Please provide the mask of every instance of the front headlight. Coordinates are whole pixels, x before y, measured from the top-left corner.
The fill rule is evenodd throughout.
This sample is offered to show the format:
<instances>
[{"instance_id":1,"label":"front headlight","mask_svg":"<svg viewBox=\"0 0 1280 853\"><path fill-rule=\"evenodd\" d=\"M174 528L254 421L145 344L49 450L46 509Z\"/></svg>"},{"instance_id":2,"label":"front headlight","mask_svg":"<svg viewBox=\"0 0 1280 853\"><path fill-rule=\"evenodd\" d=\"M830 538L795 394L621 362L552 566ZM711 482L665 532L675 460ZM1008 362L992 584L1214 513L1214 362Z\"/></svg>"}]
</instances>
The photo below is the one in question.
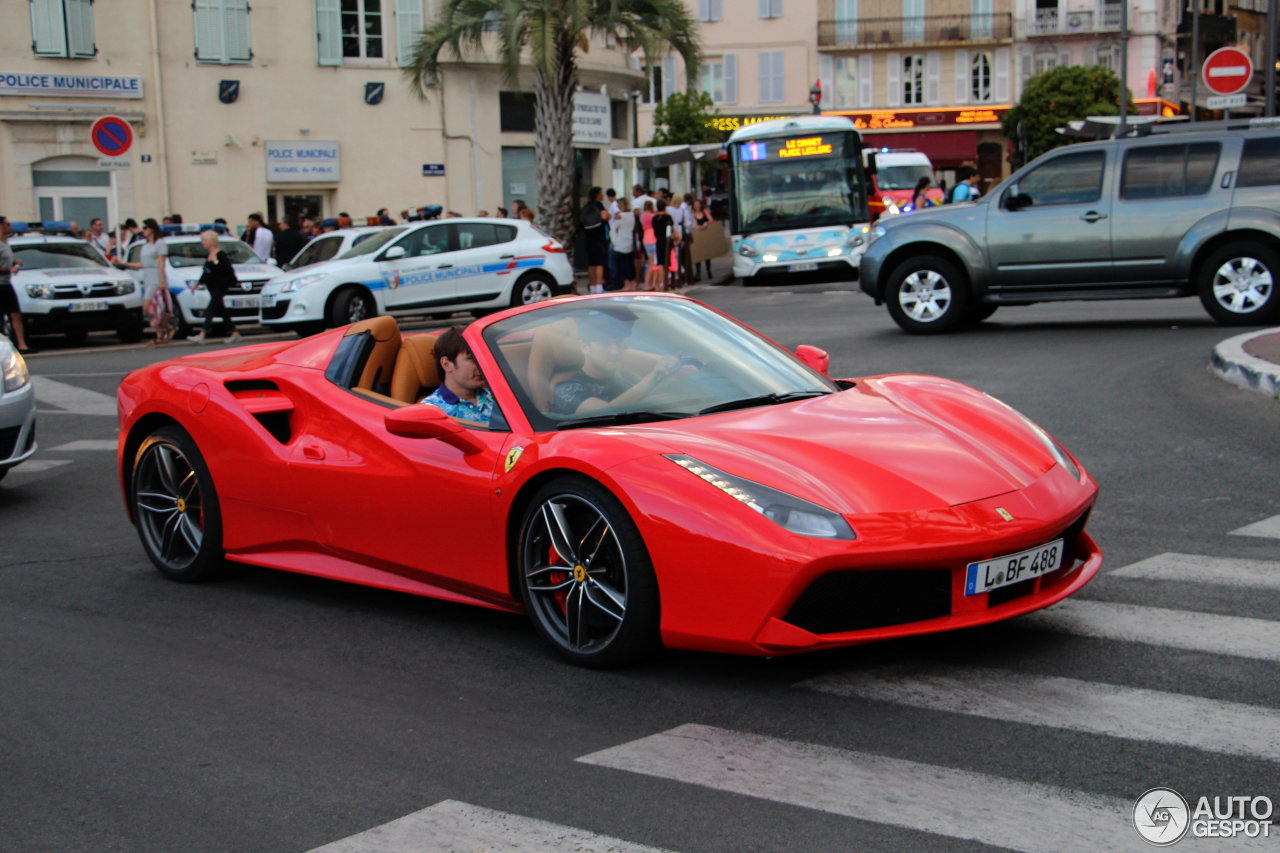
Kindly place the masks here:
<instances>
[{"instance_id":1,"label":"front headlight","mask_svg":"<svg viewBox=\"0 0 1280 853\"><path fill-rule=\"evenodd\" d=\"M1045 430L1024 414L998 399L988 394L987 396L1019 417L1043 445L1057 463L1069 472L1077 481L1081 481L1082 475L1079 467L1066 452Z\"/></svg>"},{"instance_id":2,"label":"front headlight","mask_svg":"<svg viewBox=\"0 0 1280 853\"><path fill-rule=\"evenodd\" d=\"M737 251L742 256L748 258L752 258L756 257L758 253L756 251L752 246L744 242Z\"/></svg>"},{"instance_id":3,"label":"front headlight","mask_svg":"<svg viewBox=\"0 0 1280 853\"><path fill-rule=\"evenodd\" d=\"M135 283L132 281L121 281L115 283L115 295L126 295L134 292L135 288Z\"/></svg>"},{"instance_id":4,"label":"front headlight","mask_svg":"<svg viewBox=\"0 0 1280 853\"><path fill-rule=\"evenodd\" d=\"M310 274L286 281L280 284L279 290L283 293L293 292L300 288L314 284L322 280L326 277L326 272Z\"/></svg>"},{"instance_id":5,"label":"front headlight","mask_svg":"<svg viewBox=\"0 0 1280 853\"><path fill-rule=\"evenodd\" d=\"M851 229L844 244L846 248L854 249L863 245L869 241L871 229L867 226L860 227Z\"/></svg>"},{"instance_id":6,"label":"front headlight","mask_svg":"<svg viewBox=\"0 0 1280 853\"><path fill-rule=\"evenodd\" d=\"M0 369L3 373L3 388L5 392L13 392L27 385L30 380L28 369L24 359L19 353L8 348L6 353L0 360Z\"/></svg>"},{"instance_id":7,"label":"front headlight","mask_svg":"<svg viewBox=\"0 0 1280 853\"><path fill-rule=\"evenodd\" d=\"M42 284L27 284L26 291L29 297L40 299L49 299L54 297L53 290L50 285Z\"/></svg>"},{"instance_id":8,"label":"front headlight","mask_svg":"<svg viewBox=\"0 0 1280 853\"><path fill-rule=\"evenodd\" d=\"M665 457L735 499L791 532L801 535L827 539L852 540L856 535L845 519L837 513L802 499L752 481L735 476L685 455L672 454Z\"/></svg>"}]
</instances>

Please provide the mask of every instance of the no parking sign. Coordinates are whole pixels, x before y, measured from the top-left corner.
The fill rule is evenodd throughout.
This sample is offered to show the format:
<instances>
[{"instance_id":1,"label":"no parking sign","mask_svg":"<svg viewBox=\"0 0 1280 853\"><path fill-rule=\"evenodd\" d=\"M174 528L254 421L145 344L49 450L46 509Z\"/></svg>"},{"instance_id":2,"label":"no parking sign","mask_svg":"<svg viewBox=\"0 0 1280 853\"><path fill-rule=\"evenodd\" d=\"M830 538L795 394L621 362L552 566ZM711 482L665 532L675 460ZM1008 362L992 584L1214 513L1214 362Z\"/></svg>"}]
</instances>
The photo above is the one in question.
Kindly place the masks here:
<instances>
[{"instance_id":1,"label":"no parking sign","mask_svg":"<svg viewBox=\"0 0 1280 853\"><path fill-rule=\"evenodd\" d=\"M105 116L95 120L90 129L91 142L102 155L109 157L119 157L127 153L131 147L134 137L133 131L130 124L124 119L114 116Z\"/></svg>"}]
</instances>

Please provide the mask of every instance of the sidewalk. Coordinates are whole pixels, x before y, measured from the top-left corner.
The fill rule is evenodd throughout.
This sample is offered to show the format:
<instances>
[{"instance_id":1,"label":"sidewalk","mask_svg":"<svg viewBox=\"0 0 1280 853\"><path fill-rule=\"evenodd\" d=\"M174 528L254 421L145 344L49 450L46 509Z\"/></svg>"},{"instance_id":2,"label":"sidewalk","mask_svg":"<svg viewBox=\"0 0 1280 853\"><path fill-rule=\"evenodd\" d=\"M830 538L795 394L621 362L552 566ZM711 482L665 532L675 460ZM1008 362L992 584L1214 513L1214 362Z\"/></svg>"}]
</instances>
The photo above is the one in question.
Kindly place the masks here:
<instances>
[{"instance_id":1,"label":"sidewalk","mask_svg":"<svg viewBox=\"0 0 1280 853\"><path fill-rule=\"evenodd\" d=\"M1225 340L1215 346L1210 366L1211 370L1225 380L1245 389L1280 398L1280 327L1242 334Z\"/></svg>"}]
</instances>

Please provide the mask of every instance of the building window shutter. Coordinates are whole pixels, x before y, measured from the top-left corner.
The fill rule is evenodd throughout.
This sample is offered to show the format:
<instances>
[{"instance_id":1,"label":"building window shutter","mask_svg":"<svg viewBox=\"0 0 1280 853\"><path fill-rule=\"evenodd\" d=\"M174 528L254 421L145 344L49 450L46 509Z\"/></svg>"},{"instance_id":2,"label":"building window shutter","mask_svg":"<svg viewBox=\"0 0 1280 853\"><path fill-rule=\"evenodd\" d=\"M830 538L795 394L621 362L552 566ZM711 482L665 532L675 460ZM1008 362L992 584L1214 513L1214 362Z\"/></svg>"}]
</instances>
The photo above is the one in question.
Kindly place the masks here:
<instances>
[{"instance_id":1,"label":"building window shutter","mask_svg":"<svg viewBox=\"0 0 1280 853\"><path fill-rule=\"evenodd\" d=\"M902 59L899 53L887 53L885 57L887 72L887 104L891 107L901 106L902 96Z\"/></svg>"},{"instance_id":2,"label":"building window shutter","mask_svg":"<svg viewBox=\"0 0 1280 853\"><path fill-rule=\"evenodd\" d=\"M732 54L726 54L723 58L725 99L725 103L730 104L736 104L738 100L737 83L737 68L736 55Z\"/></svg>"},{"instance_id":3,"label":"building window shutter","mask_svg":"<svg viewBox=\"0 0 1280 853\"><path fill-rule=\"evenodd\" d=\"M662 72L663 80L662 85L664 98L677 91L679 87L676 85L677 78L676 59L674 55L668 55L663 59Z\"/></svg>"},{"instance_id":4,"label":"building window shutter","mask_svg":"<svg viewBox=\"0 0 1280 853\"><path fill-rule=\"evenodd\" d=\"M711 20L711 0L698 0L698 4L697 19L702 22L706 22Z\"/></svg>"},{"instance_id":5,"label":"building window shutter","mask_svg":"<svg viewBox=\"0 0 1280 853\"><path fill-rule=\"evenodd\" d=\"M223 0L223 24L225 51L225 62L250 62L252 57L249 16L250 12L248 0Z\"/></svg>"},{"instance_id":6,"label":"building window shutter","mask_svg":"<svg viewBox=\"0 0 1280 853\"><path fill-rule=\"evenodd\" d=\"M836 39L838 44L845 45L856 44L857 40L858 7L857 0L836 0L835 11L835 17Z\"/></svg>"},{"instance_id":7,"label":"building window shutter","mask_svg":"<svg viewBox=\"0 0 1280 853\"><path fill-rule=\"evenodd\" d=\"M1010 52L1008 48L999 48L994 53L994 98L997 103L1009 103L1011 97L1009 68L1010 62Z\"/></svg>"},{"instance_id":8,"label":"building window shutter","mask_svg":"<svg viewBox=\"0 0 1280 853\"><path fill-rule=\"evenodd\" d=\"M825 54L819 54L819 79L821 87L821 99L819 105L821 109L831 109L834 101L834 75L833 58Z\"/></svg>"},{"instance_id":9,"label":"building window shutter","mask_svg":"<svg viewBox=\"0 0 1280 853\"><path fill-rule=\"evenodd\" d=\"M340 66L343 62L340 15L342 10L340 0L315 0L315 13L317 37L317 63L323 66Z\"/></svg>"},{"instance_id":10,"label":"building window shutter","mask_svg":"<svg viewBox=\"0 0 1280 853\"><path fill-rule=\"evenodd\" d=\"M93 58L97 52L94 38L94 28L92 0L65 0L66 20L66 38L69 49L68 56L72 58Z\"/></svg>"},{"instance_id":11,"label":"building window shutter","mask_svg":"<svg viewBox=\"0 0 1280 853\"><path fill-rule=\"evenodd\" d=\"M723 0L710 0L710 21L719 21L723 19Z\"/></svg>"},{"instance_id":12,"label":"building window shutter","mask_svg":"<svg viewBox=\"0 0 1280 853\"><path fill-rule=\"evenodd\" d=\"M422 0L396 0L397 59L400 67L406 67L410 64L413 51L420 39L420 34L424 27L424 17Z\"/></svg>"},{"instance_id":13,"label":"building window shutter","mask_svg":"<svg viewBox=\"0 0 1280 853\"><path fill-rule=\"evenodd\" d=\"M863 54L858 57L858 72L859 106L863 108L871 108L874 104L874 56L870 54Z\"/></svg>"},{"instance_id":14,"label":"building window shutter","mask_svg":"<svg viewBox=\"0 0 1280 853\"><path fill-rule=\"evenodd\" d=\"M224 62L226 54L223 42L224 30L222 24L222 0L193 0L193 19L195 50L195 57L198 61L215 62Z\"/></svg>"},{"instance_id":15,"label":"building window shutter","mask_svg":"<svg viewBox=\"0 0 1280 853\"><path fill-rule=\"evenodd\" d=\"M66 55L66 36L63 15L63 8L61 0L30 0L30 13L33 42L33 51L36 56L52 56L61 57Z\"/></svg>"},{"instance_id":16,"label":"building window shutter","mask_svg":"<svg viewBox=\"0 0 1280 853\"><path fill-rule=\"evenodd\" d=\"M941 59L939 51L930 51L926 54L925 63L925 103L929 105L937 105L941 103L940 91L941 83Z\"/></svg>"},{"instance_id":17,"label":"building window shutter","mask_svg":"<svg viewBox=\"0 0 1280 853\"><path fill-rule=\"evenodd\" d=\"M955 104L962 104L968 103L970 96L969 54L967 50L959 49L954 52Z\"/></svg>"}]
</instances>

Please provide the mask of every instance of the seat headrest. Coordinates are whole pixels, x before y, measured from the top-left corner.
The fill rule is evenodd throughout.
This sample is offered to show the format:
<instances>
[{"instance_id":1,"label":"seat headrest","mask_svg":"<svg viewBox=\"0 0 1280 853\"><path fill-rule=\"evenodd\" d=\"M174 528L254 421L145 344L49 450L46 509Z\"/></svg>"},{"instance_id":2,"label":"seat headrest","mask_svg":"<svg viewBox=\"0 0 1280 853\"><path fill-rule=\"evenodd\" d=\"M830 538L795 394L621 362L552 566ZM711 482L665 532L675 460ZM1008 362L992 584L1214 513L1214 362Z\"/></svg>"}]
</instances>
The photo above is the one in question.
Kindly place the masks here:
<instances>
[{"instance_id":1,"label":"seat headrest","mask_svg":"<svg viewBox=\"0 0 1280 853\"><path fill-rule=\"evenodd\" d=\"M394 367L401 345L401 337L398 324L394 318L389 316L379 316L352 324L344 334L344 337L366 333L374 340L373 346L357 380L353 387L368 389L385 395L389 390Z\"/></svg>"},{"instance_id":2,"label":"seat headrest","mask_svg":"<svg viewBox=\"0 0 1280 853\"><path fill-rule=\"evenodd\" d=\"M438 363L435 353L436 336L428 334L411 335L403 339L398 353L392 378L390 396L405 402L416 402L424 396L423 392L438 386L441 382Z\"/></svg>"}]
</instances>

